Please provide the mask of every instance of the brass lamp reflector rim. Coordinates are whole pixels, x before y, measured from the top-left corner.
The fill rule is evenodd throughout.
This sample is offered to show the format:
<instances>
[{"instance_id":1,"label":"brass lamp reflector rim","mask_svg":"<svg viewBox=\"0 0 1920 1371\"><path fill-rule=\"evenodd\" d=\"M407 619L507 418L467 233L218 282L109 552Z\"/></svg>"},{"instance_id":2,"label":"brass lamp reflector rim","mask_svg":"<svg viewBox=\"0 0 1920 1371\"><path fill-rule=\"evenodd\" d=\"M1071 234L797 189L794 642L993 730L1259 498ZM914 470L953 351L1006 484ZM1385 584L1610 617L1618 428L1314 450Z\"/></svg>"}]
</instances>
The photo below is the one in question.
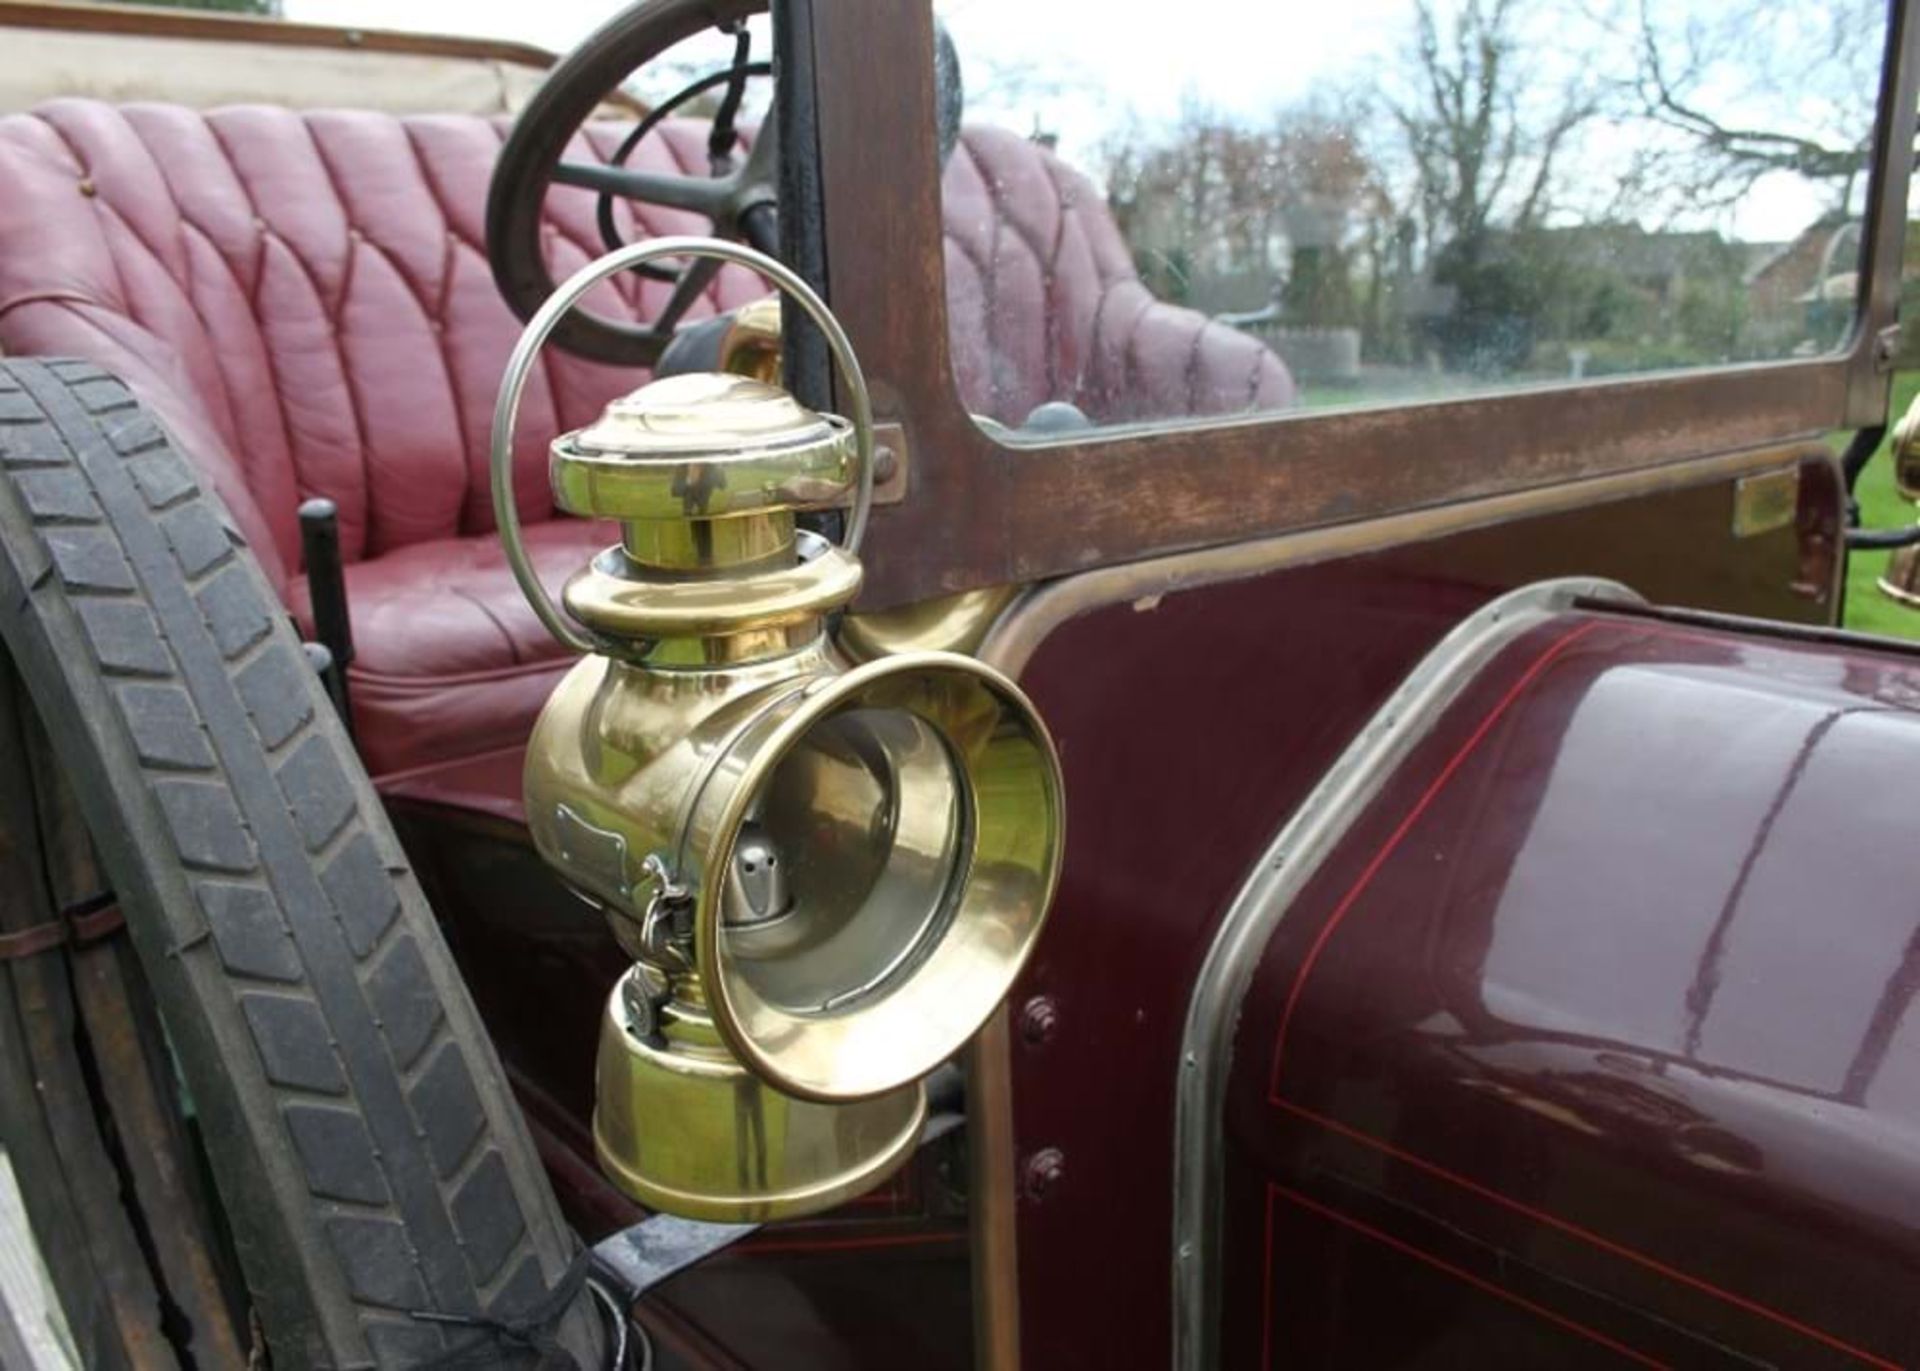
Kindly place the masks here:
<instances>
[{"instance_id":1,"label":"brass lamp reflector rim","mask_svg":"<svg viewBox=\"0 0 1920 1371\"><path fill-rule=\"evenodd\" d=\"M864 574L858 558L804 530L795 535L803 559L791 565L710 579L668 578L642 580L602 568L601 561L619 553L613 548L568 580L561 597L566 608L579 622L608 634L641 639L710 637L787 626L819 617L855 598Z\"/></svg>"},{"instance_id":2,"label":"brass lamp reflector rim","mask_svg":"<svg viewBox=\"0 0 1920 1371\"><path fill-rule=\"evenodd\" d=\"M699 879L694 916L695 951L714 1024L729 1047L755 1072L788 1095L825 1102L871 1098L922 1077L958 1051L1005 996L1034 948L1058 881L1064 850L1063 778L1051 738L1028 699L1006 676L969 657L930 652L888 657L812 683L750 724L708 775L726 777L725 785L703 785L697 810L719 810L710 820L696 813L689 832L702 835L697 868L705 874L730 871L743 825L780 765L811 732L836 716L863 711L901 711L926 724L945 746L965 819L945 915L891 982L848 1002L810 1012L775 1003L758 989L728 941L720 879Z\"/></svg>"}]
</instances>

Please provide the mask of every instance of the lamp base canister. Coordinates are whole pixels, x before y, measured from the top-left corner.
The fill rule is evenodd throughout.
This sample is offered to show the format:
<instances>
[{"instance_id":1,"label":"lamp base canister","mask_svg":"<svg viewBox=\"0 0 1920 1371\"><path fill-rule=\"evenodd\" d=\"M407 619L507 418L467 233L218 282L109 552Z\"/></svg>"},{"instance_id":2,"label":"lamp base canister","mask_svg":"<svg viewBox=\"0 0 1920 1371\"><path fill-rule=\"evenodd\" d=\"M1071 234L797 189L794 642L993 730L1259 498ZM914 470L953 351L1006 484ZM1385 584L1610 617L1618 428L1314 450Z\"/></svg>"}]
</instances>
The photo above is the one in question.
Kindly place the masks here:
<instances>
[{"instance_id":1,"label":"lamp base canister","mask_svg":"<svg viewBox=\"0 0 1920 1371\"><path fill-rule=\"evenodd\" d=\"M866 1100L822 1104L773 1090L730 1055L701 1017L681 1013L663 1032L645 1036L637 1027L623 986L615 988L603 1019L598 1058L594 1140L598 1164L623 1192L651 1209L709 1222L763 1222L800 1217L835 1207L886 1180L917 1148L927 1109L919 1081Z\"/></svg>"}]
</instances>

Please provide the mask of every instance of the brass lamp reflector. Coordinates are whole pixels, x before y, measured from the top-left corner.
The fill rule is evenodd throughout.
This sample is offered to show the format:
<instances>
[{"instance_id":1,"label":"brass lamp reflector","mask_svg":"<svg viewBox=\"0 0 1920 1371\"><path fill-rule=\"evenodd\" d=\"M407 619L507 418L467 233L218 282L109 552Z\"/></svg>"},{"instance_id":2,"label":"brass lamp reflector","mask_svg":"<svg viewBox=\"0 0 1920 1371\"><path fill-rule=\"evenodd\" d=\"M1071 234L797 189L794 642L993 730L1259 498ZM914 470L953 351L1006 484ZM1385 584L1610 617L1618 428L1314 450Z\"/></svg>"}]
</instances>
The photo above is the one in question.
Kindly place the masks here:
<instances>
[{"instance_id":1,"label":"brass lamp reflector","mask_svg":"<svg viewBox=\"0 0 1920 1371\"><path fill-rule=\"evenodd\" d=\"M495 504L518 388L545 333L596 279L656 255L708 255L751 264L794 293L829 338L853 401L854 421L812 413L766 381L715 372L660 379L613 403L590 427L554 440L550 468L556 502L574 514L618 521L622 536L566 585L564 620L527 573L521 583L554 633L588 652L550 696L530 739L524 787L535 846L572 888L602 909L634 965L615 988L603 1017L594 1130L600 1164L627 1193L653 1207L707 1220L766 1220L829 1208L881 1180L916 1147L925 1111L922 1078L963 1046L1005 994L1036 940L1059 873L1063 818L1059 765L1043 723L1013 683L971 658L931 652L887 656L844 670L827 644L827 617L857 594L861 569L854 553L871 493L872 421L863 380L833 316L786 270L739 245L662 239L610 255L562 287L522 336L495 422ZM798 530L793 514L853 496L847 547ZM499 517L517 575L526 570L510 509Z\"/></svg>"},{"instance_id":2,"label":"brass lamp reflector","mask_svg":"<svg viewBox=\"0 0 1920 1371\"><path fill-rule=\"evenodd\" d=\"M769 919L730 899L725 881L708 882L695 916L696 944L717 1025L731 1047L761 1076L792 1095L823 1100L869 1097L921 1077L959 1050L1003 996L1039 930L1057 874L1062 824L1058 763L1031 707L1009 682L968 659L929 653L877 661L834 678L760 718L740 742L741 770L725 796L696 810L693 828L705 844L703 868L725 874L743 870L764 851L783 863L786 903Z\"/></svg>"}]
</instances>

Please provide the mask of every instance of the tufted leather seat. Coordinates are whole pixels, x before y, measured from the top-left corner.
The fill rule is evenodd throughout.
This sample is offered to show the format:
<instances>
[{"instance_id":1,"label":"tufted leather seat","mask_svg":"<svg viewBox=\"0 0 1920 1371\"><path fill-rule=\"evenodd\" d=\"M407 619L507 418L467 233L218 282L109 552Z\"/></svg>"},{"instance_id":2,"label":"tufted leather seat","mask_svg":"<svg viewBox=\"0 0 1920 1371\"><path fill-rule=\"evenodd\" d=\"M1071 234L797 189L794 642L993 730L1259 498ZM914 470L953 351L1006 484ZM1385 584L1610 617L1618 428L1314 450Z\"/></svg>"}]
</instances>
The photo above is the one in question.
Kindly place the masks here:
<instances>
[{"instance_id":1,"label":"tufted leather seat","mask_svg":"<svg viewBox=\"0 0 1920 1371\"><path fill-rule=\"evenodd\" d=\"M485 467L490 409L518 324L496 295L485 260L481 214L504 126L488 119L242 108L212 111L63 99L0 122L0 349L15 355L81 355L119 372L160 416L231 508L235 522L296 617L308 616L295 510L309 496L337 502L357 653L351 677L362 751L376 776L518 742L565 661L518 596L495 542ZM1255 341L1150 299L1092 185L1011 134L971 129L949 171L949 263L960 390L969 406L1015 424L1042 399L1070 399L1097 419L1227 411L1287 403L1292 385L1276 359ZM518 501L535 561L556 585L611 534L554 513L545 480L545 437L584 422L640 377L549 351L527 391L515 455ZM550 197L550 254L560 277L596 250L590 195L562 190ZM672 171L704 165L704 126L670 124L641 147L637 164ZM630 277L601 287L594 308L641 319L661 307L667 287ZM675 211L621 207L627 236L698 230L700 221ZM763 290L752 275L728 268L692 315L738 306ZM620 130L594 129L584 135L603 157Z\"/></svg>"},{"instance_id":2,"label":"tufted leather seat","mask_svg":"<svg viewBox=\"0 0 1920 1371\"><path fill-rule=\"evenodd\" d=\"M1275 355L1257 340L1195 312L1158 301L1137 277L1132 256L1096 187L1049 152L1002 128L966 128L944 175L943 205L948 304L957 386L969 409L1017 425L1042 402L1066 399L1103 424L1283 408L1296 399L1293 380Z\"/></svg>"}]
</instances>

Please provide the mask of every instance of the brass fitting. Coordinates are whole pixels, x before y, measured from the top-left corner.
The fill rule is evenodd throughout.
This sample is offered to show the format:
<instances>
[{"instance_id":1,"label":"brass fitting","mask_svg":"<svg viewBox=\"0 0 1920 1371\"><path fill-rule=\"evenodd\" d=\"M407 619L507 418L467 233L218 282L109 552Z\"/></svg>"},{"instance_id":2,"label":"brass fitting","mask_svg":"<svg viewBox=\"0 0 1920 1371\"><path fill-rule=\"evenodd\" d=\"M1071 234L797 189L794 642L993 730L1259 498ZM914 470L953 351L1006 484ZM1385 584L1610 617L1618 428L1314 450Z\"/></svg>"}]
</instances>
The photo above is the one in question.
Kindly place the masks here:
<instances>
[{"instance_id":1,"label":"brass fitting","mask_svg":"<svg viewBox=\"0 0 1920 1371\"><path fill-rule=\"evenodd\" d=\"M859 591L857 545L871 491L871 418L862 377L837 323L802 282L750 249L700 240L666 240L613 253L560 288L517 347L495 423L496 505L519 385L547 330L596 279L652 256L699 253L752 264L794 294L826 332L853 401L853 421L812 413L770 383L735 375L697 374L657 380L611 405L594 425L553 441L550 468L556 503L573 514L618 521L622 535L565 586L565 640L590 649L550 696L530 739L524 786L533 842L572 888L601 909L634 965L609 997L600 1044L594 1138L601 1165L626 1192L654 1207L709 1220L760 1220L808 1213L840 1202L886 1176L916 1146L925 1107L921 1078L959 1049L1005 994L1036 938L1059 873L1062 788L1051 739L1019 689L978 661L943 653L890 654L846 671L827 650L827 620ZM796 529L795 512L854 500L846 547ZM511 508L499 508L502 532L517 572L525 570ZM542 594L533 603L550 627L560 616Z\"/></svg>"},{"instance_id":2,"label":"brass fitting","mask_svg":"<svg viewBox=\"0 0 1920 1371\"><path fill-rule=\"evenodd\" d=\"M1893 427L1890 446L1892 463L1896 486L1900 494L1910 501L1920 501L1920 396L1916 396L1903 416Z\"/></svg>"}]
</instances>

